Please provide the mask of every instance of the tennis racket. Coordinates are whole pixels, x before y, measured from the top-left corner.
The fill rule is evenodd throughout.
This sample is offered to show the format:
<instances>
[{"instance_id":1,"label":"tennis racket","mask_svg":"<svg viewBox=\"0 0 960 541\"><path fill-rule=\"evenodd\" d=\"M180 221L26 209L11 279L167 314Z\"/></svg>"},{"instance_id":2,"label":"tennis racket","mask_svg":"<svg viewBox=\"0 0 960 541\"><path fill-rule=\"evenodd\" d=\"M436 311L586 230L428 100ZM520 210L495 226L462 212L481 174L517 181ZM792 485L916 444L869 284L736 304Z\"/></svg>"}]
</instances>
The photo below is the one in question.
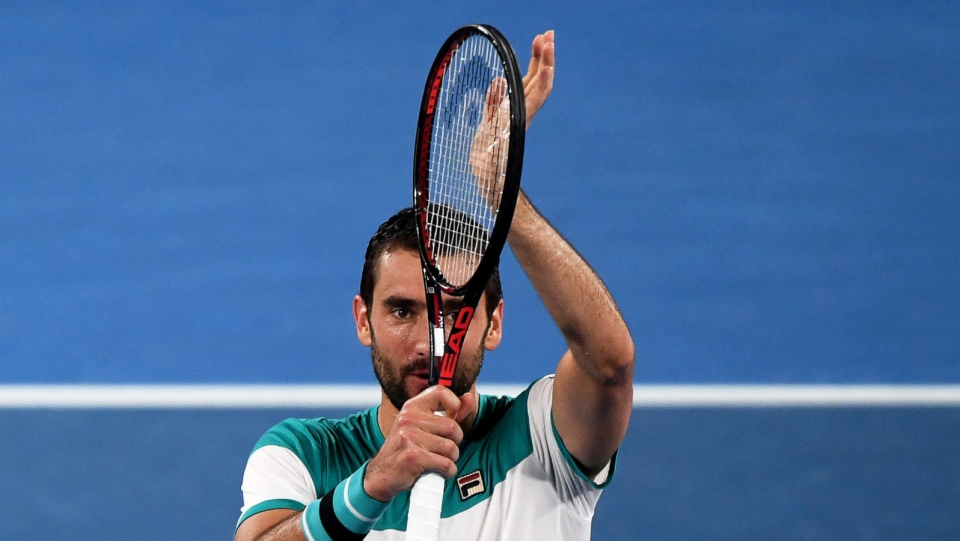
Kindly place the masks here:
<instances>
[{"instance_id":1,"label":"tennis racket","mask_svg":"<svg viewBox=\"0 0 960 541\"><path fill-rule=\"evenodd\" d=\"M456 30L443 44L429 72L422 101L414 153L413 198L417 213L419 247L427 302L431 352L430 385L452 385L463 342L483 292L498 262L509 231L519 191L525 135L525 104L522 80L514 51L502 34L490 25L469 25ZM412 541L436 541L438 535L445 479L437 473L426 473L415 483L411 495L406 538ZM447 333L444 319L442 295L462 297L461 305Z\"/></svg>"}]
</instances>

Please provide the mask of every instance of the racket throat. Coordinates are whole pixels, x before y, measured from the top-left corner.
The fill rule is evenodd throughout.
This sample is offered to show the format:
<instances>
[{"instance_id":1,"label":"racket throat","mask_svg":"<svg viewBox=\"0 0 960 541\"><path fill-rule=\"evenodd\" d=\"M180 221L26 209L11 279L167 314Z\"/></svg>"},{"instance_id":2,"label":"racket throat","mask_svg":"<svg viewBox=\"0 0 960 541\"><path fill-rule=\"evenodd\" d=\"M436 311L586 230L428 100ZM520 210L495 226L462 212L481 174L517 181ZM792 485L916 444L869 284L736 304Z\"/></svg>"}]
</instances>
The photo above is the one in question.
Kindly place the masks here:
<instances>
[{"instance_id":1,"label":"racket throat","mask_svg":"<svg viewBox=\"0 0 960 541\"><path fill-rule=\"evenodd\" d=\"M444 342L444 328L437 327L433 329L433 338L437 346L430 369L429 378L429 384L432 386L437 384L447 387L452 386L460 353L459 342L452 347L450 341Z\"/></svg>"},{"instance_id":2,"label":"racket throat","mask_svg":"<svg viewBox=\"0 0 960 541\"><path fill-rule=\"evenodd\" d=\"M461 306L456 320L446 341L443 356L440 363L439 384L444 386L451 387L462 350L471 323L475 312L475 299L472 306L465 304Z\"/></svg>"},{"instance_id":3,"label":"racket throat","mask_svg":"<svg viewBox=\"0 0 960 541\"><path fill-rule=\"evenodd\" d=\"M445 350L445 329L441 326L431 326L432 331L431 340L431 347L432 361L430 365L429 376L429 384L433 386L441 383L441 368Z\"/></svg>"}]
</instances>

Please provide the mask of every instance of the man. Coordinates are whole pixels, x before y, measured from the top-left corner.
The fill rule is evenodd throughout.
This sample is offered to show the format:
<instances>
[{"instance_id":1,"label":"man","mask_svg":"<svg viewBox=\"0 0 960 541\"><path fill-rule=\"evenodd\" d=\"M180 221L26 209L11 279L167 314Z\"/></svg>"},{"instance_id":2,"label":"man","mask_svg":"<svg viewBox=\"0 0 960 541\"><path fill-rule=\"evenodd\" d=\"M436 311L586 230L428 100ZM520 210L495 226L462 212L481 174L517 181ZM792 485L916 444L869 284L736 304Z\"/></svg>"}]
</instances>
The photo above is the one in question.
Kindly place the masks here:
<instances>
[{"instance_id":1,"label":"man","mask_svg":"<svg viewBox=\"0 0 960 541\"><path fill-rule=\"evenodd\" d=\"M485 350L494 350L501 341L504 308L497 274L490 280L463 345L458 374L452 389L428 386L429 341L425 299L412 210L402 211L382 225L368 246L360 293L352 302L358 339L370 349L382 393L381 405L342 420L288 420L270 430L260 441L249 459L243 480L244 504L235 539L241 541L348 539L403 539L411 486L424 471L440 472L446 479L440 539L588 539L594 507L603 487L612 477L616 451L625 433L632 406L633 342L610 294L589 266L521 193L507 241L570 347L559 361L555 374L536 381L516 399L478 396L475 383ZM551 92L555 59L553 31L535 37L530 65L524 81L529 122ZM459 298L444 298L446 316L455 315Z\"/></svg>"}]
</instances>

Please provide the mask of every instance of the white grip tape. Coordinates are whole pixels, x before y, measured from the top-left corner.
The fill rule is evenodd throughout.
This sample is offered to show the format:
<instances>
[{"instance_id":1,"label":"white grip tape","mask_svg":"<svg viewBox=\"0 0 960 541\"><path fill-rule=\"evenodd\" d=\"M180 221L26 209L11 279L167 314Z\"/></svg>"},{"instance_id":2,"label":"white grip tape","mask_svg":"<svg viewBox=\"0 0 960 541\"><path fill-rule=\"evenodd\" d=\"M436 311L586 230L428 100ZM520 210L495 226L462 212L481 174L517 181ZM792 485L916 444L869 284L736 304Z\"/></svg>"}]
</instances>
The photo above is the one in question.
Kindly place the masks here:
<instances>
[{"instance_id":1,"label":"white grip tape","mask_svg":"<svg viewBox=\"0 0 960 541\"><path fill-rule=\"evenodd\" d=\"M433 327L433 335L436 353L434 354L438 357L442 357L444 349L445 341L445 333L443 327Z\"/></svg>"},{"instance_id":2,"label":"white grip tape","mask_svg":"<svg viewBox=\"0 0 960 541\"><path fill-rule=\"evenodd\" d=\"M438 537L445 479L439 473L427 472L420 476L411 490L407 521L406 541L437 541ZM436 415L443 416L445 412L437 411Z\"/></svg>"},{"instance_id":3,"label":"white grip tape","mask_svg":"<svg viewBox=\"0 0 960 541\"><path fill-rule=\"evenodd\" d=\"M431 472L423 475L417 480L411 492L407 523L406 537L407 541L437 541L438 539L444 483L444 479L439 473Z\"/></svg>"}]
</instances>

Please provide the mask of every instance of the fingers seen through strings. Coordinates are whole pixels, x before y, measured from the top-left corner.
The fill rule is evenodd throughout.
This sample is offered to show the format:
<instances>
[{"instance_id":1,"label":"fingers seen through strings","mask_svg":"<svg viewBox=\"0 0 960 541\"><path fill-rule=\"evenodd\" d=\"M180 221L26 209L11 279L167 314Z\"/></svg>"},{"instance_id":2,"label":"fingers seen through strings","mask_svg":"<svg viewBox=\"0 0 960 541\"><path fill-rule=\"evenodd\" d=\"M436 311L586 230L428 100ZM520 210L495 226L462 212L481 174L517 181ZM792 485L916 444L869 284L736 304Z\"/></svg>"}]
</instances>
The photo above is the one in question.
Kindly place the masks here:
<instances>
[{"instance_id":1,"label":"fingers seen through strings","mask_svg":"<svg viewBox=\"0 0 960 541\"><path fill-rule=\"evenodd\" d=\"M486 96L485 122L489 123L495 120L507 91L507 84L504 78L497 77L492 80Z\"/></svg>"}]
</instances>

